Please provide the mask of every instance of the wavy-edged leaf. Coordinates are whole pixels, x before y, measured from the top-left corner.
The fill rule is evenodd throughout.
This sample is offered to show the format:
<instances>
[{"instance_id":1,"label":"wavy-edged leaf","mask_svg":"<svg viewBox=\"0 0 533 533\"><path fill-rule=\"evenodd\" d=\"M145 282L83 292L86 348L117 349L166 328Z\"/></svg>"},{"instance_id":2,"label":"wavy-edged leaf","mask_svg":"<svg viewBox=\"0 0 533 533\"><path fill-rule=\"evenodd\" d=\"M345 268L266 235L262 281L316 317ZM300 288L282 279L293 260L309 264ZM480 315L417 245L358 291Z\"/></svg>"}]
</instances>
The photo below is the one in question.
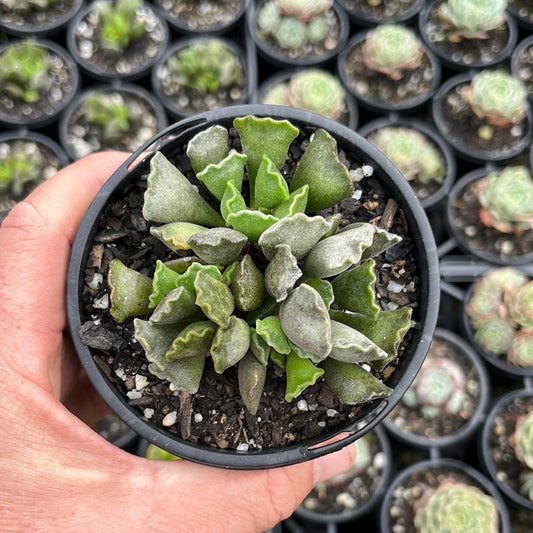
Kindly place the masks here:
<instances>
[{"instance_id":1,"label":"wavy-edged leaf","mask_svg":"<svg viewBox=\"0 0 533 533\"><path fill-rule=\"evenodd\" d=\"M110 289L110 302L111 304L110 313L117 323L123 323L128 317L138 317L149 313L149 300L152 289L152 279L126 266L119 259L115 259L111 261L108 274L108 282Z\"/></svg>"},{"instance_id":2,"label":"wavy-edged leaf","mask_svg":"<svg viewBox=\"0 0 533 533\"><path fill-rule=\"evenodd\" d=\"M205 357L192 357L172 362L168 362L164 369L160 369L156 364L148 364L148 369L152 374L161 379L165 379L172 383L176 390L188 392L190 394L196 394L199 388L205 364Z\"/></svg>"},{"instance_id":3,"label":"wavy-edged leaf","mask_svg":"<svg viewBox=\"0 0 533 533\"><path fill-rule=\"evenodd\" d=\"M206 167L201 172L197 173L197 178L216 199L220 201L222 200L228 182L232 182L237 190L241 191L245 163L247 158L246 155L239 153L232 149L228 156L217 164L211 164Z\"/></svg>"},{"instance_id":4,"label":"wavy-edged leaf","mask_svg":"<svg viewBox=\"0 0 533 533\"><path fill-rule=\"evenodd\" d=\"M195 295L183 287L179 287L170 291L163 297L154 310L150 318L150 322L161 324L173 324L178 323L184 320L190 320L199 316L199 310L195 303Z\"/></svg>"},{"instance_id":5,"label":"wavy-edged leaf","mask_svg":"<svg viewBox=\"0 0 533 533\"><path fill-rule=\"evenodd\" d=\"M305 283L316 290L322 298L327 309L329 310L331 306L335 299L333 288L331 283L327 280L322 279L314 277L306 278L301 281Z\"/></svg>"},{"instance_id":6,"label":"wavy-edged leaf","mask_svg":"<svg viewBox=\"0 0 533 533\"><path fill-rule=\"evenodd\" d=\"M198 133L189 141L186 152L191 162L192 168L197 175L210 164L216 164L223 160L229 153L228 142L229 137L227 129L219 125L214 125Z\"/></svg>"},{"instance_id":7,"label":"wavy-edged leaf","mask_svg":"<svg viewBox=\"0 0 533 533\"><path fill-rule=\"evenodd\" d=\"M309 186L305 185L290 193L290 194L288 199L281 202L273 208L272 215L280 219L286 217L299 213L304 213L307 205Z\"/></svg>"},{"instance_id":8,"label":"wavy-edged leaf","mask_svg":"<svg viewBox=\"0 0 533 533\"><path fill-rule=\"evenodd\" d=\"M212 322L208 321L199 321L188 325L180 331L173 341L171 346L165 354L166 359L170 362L190 357L207 357L210 353L210 349L216 328Z\"/></svg>"},{"instance_id":9,"label":"wavy-edged leaf","mask_svg":"<svg viewBox=\"0 0 533 533\"><path fill-rule=\"evenodd\" d=\"M287 356L276 351L276 350L272 349L269 357L272 362L279 368L282 370L286 370L286 358Z\"/></svg>"},{"instance_id":10,"label":"wavy-edged leaf","mask_svg":"<svg viewBox=\"0 0 533 533\"><path fill-rule=\"evenodd\" d=\"M161 261L157 260L153 278L152 281L152 291L149 298L149 308L155 308L167 293L176 288L176 284L179 274L169 268Z\"/></svg>"},{"instance_id":11,"label":"wavy-edged leaf","mask_svg":"<svg viewBox=\"0 0 533 533\"><path fill-rule=\"evenodd\" d=\"M221 374L228 368L239 362L247 352L250 346L250 339L251 335L249 325L243 320L233 315L227 321L226 325L218 328L215 334L211 347L211 354L214 364L214 368L217 373Z\"/></svg>"},{"instance_id":12,"label":"wavy-edged leaf","mask_svg":"<svg viewBox=\"0 0 533 533\"><path fill-rule=\"evenodd\" d=\"M296 258L292 255L290 247L285 244L278 244L276 248L274 256L271 261L267 266L265 270L265 285L267 292L279 302L283 301L287 297L288 293L294 286L296 282L302 275L302 273L298 266Z\"/></svg>"},{"instance_id":13,"label":"wavy-edged leaf","mask_svg":"<svg viewBox=\"0 0 533 533\"><path fill-rule=\"evenodd\" d=\"M281 173L268 156L264 154L261 161L257 174L255 184L255 203L250 206L254 208L262 208L270 210L282 202L289 199L289 191L287 182Z\"/></svg>"},{"instance_id":14,"label":"wavy-edged leaf","mask_svg":"<svg viewBox=\"0 0 533 533\"><path fill-rule=\"evenodd\" d=\"M170 348L173 341L181 328L180 324L166 325L154 324L147 321L136 318L134 321L134 336L144 350L147 360L161 369L165 368L168 362L165 355Z\"/></svg>"},{"instance_id":15,"label":"wavy-edged leaf","mask_svg":"<svg viewBox=\"0 0 533 533\"><path fill-rule=\"evenodd\" d=\"M314 364L318 364L322 361L329 356L319 356L308 351L303 349L290 341L289 340L289 345L292 351L296 353L299 357L304 359L308 359Z\"/></svg>"},{"instance_id":16,"label":"wavy-edged leaf","mask_svg":"<svg viewBox=\"0 0 533 533\"><path fill-rule=\"evenodd\" d=\"M188 256L186 257L181 257L164 262L165 266L179 274L184 274L193 263L196 263L200 260L194 256Z\"/></svg>"},{"instance_id":17,"label":"wavy-edged leaf","mask_svg":"<svg viewBox=\"0 0 533 533\"><path fill-rule=\"evenodd\" d=\"M251 256L247 253L238 264L235 273L231 287L233 292L237 308L246 312L251 311L258 308L263 301L265 293L265 285L262 272L255 264Z\"/></svg>"},{"instance_id":18,"label":"wavy-edged leaf","mask_svg":"<svg viewBox=\"0 0 533 533\"><path fill-rule=\"evenodd\" d=\"M234 298L229 288L220 281L215 279L203 271L199 271L196 276L194 283L196 294L196 305L200 307L206 316L213 322L220 326L224 326L232 314L234 309Z\"/></svg>"},{"instance_id":19,"label":"wavy-edged leaf","mask_svg":"<svg viewBox=\"0 0 533 533\"><path fill-rule=\"evenodd\" d=\"M337 144L334 138L323 129L316 129L307 149L299 162L290 186L291 192L307 184L309 188L307 207L307 212L313 212L330 207L353 195L353 187L348 170L344 164L339 161L337 150Z\"/></svg>"},{"instance_id":20,"label":"wavy-edged leaf","mask_svg":"<svg viewBox=\"0 0 533 533\"><path fill-rule=\"evenodd\" d=\"M262 303L259 307L249 312L246 317L247 322L251 325L255 325L256 320L265 318L272 315L276 315L279 310L279 304L275 300L275 299L266 293Z\"/></svg>"},{"instance_id":21,"label":"wavy-edged leaf","mask_svg":"<svg viewBox=\"0 0 533 533\"><path fill-rule=\"evenodd\" d=\"M262 395L267 372L267 368L258 361L254 355L249 352L238 362L238 379L240 394L247 409L252 415L256 415Z\"/></svg>"},{"instance_id":22,"label":"wavy-edged leaf","mask_svg":"<svg viewBox=\"0 0 533 533\"><path fill-rule=\"evenodd\" d=\"M229 213L227 216L227 223L236 230L244 233L253 244L256 244L263 232L278 221L278 219L269 214L265 214L259 211L243 210L236 213Z\"/></svg>"},{"instance_id":23,"label":"wavy-edged leaf","mask_svg":"<svg viewBox=\"0 0 533 533\"><path fill-rule=\"evenodd\" d=\"M240 253L242 248L247 241L247 237L242 233L233 229L220 227L218 228L211 228L191 236L187 242L198 257L207 263L226 266L236 260Z\"/></svg>"},{"instance_id":24,"label":"wavy-edged leaf","mask_svg":"<svg viewBox=\"0 0 533 533\"><path fill-rule=\"evenodd\" d=\"M359 363L386 359L389 355L384 351L361 332L343 323L331 320L332 340L332 348L329 357L347 363Z\"/></svg>"},{"instance_id":25,"label":"wavy-edged leaf","mask_svg":"<svg viewBox=\"0 0 533 533\"><path fill-rule=\"evenodd\" d=\"M280 304L279 316L282 328L288 339L301 348L315 354L320 357L329 355L331 348L331 321L326 307L319 293L313 288L306 284L302 284L291 291L287 298Z\"/></svg>"},{"instance_id":26,"label":"wavy-edged leaf","mask_svg":"<svg viewBox=\"0 0 533 533\"><path fill-rule=\"evenodd\" d=\"M176 287L182 287L193 293L195 292L194 282L198 273L200 271L219 281L222 279L222 275L218 267L214 265L205 265L194 261L184 273L180 275L176 282Z\"/></svg>"},{"instance_id":27,"label":"wavy-edged leaf","mask_svg":"<svg viewBox=\"0 0 533 533\"><path fill-rule=\"evenodd\" d=\"M251 353L253 354L262 365L267 366L271 348L262 337L258 334L254 327L251 328L250 349Z\"/></svg>"},{"instance_id":28,"label":"wavy-edged leaf","mask_svg":"<svg viewBox=\"0 0 533 533\"><path fill-rule=\"evenodd\" d=\"M328 357L321 365L325 372L325 379L327 384L338 397L347 405L355 405L390 396L393 390L357 364L345 363Z\"/></svg>"},{"instance_id":29,"label":"wavy-edged leaf","mask_svg":"<svg viewBox=\"0 0 533 533\"><path fill-rule=\"evenodd\" d=\"M221 200L220 211L223 218L227 221L228 215L233 213L237 213L248 208L242 195L232 182L228 182Z\"/></svg>"},{"instance_id":30,"label":"wavy-edged leaf","mask_svg":"<svg viewBox=\"0 0 533 533\"><path fill-rule=\"evenodd\" d=\"M287 379L286 386L285 401L289 402L300 395L308 387L315 384L318 378L324 374L324 369L314 366L312 362L307 359L300 358L297 354L291 351L287 356L286 363L286 373Z\"/></svg>"},{"instance_id":31,"label":"wavy-edged leaf","mask_svg":"<svg viewBox=\"0 0 533 533\"><path fill-rule=\"evenodd\" d=\"M207 229L203 226L187 222L175 222L162 225L157 227L153 226L150 229L150 233L157 238L173 251L180 251L189 250L190 248L187 242L191 236Z\"/></svg>"},{"instance_id":32,"label":"wavy-edged leaf","mask_svg":"<svg viewBox=\"0 0 533 533\"><path fill-rule=\"evenodd\" d=\"M226 286L230 287L236 275L239 265L239 261L235 261L224 269L222 272L222 276L220 281L222 281Z\"/></svg>"},{"instance_id":33,"label":"wavy-edged leaf","mask_svg":"<svg viewBox=\"0 0 533 533\"><path fill-rule=\"evenodd\" d=\"M362 260L364 260L375 257L384 251L402 241L402 237L391 233L374 225L375 234L371 245L366 249L364 251L362 255ZM346 226L339 230L339 233L345 232L358 227L362 223L355 223Z\"/></svg>"},{"instance_id":34,"label":"wavy-edged leaf","mask_svg":"<svg viewBox=\"0 0 533 533\"><path fill-rule=\"evenodd\" d=\"M144 195L143 215L146 220L164 223L185 222L208 226L225 226L224 220L201 196L185 176L160 152L156 152L150 162L150 171L147 182L148 185Z\"/></svg>"},{"instance_id":35,"label":"wavy-edged leaf","mask_svg":"<svg viewBox=\"0 0 533 533\"><path fill-rule=\"evenodd\" d=\"M270 316L256 321L256 331L259 336L263 338L263 340L277 352L283 354L288 354L291 350L286 336L282 328L279 317L275 316Z\"/></svg>"}]
</instances>

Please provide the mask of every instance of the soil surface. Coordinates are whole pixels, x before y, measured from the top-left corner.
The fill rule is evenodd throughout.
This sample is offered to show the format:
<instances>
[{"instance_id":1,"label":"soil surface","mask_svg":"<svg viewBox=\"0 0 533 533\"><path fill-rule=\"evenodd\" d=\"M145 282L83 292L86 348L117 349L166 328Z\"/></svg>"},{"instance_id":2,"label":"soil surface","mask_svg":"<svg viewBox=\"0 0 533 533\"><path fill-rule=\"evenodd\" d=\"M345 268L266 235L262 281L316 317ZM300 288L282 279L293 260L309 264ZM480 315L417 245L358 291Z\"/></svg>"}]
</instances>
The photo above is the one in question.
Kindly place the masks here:
<instances>
[{"instance_id":1,"label":"soil surface","mask_svg":"<svg viewBox=\"0 0 533 533\"><path fill-rule=\"evenodd\" d=\"M26 12L18 12L0 5L0 23L4 24L7 26L23 30L40 30L53 27L57 23L68 18L69 14L75 10L81 4L81 0L60 0L45 9L31 9Z\"/></svg>"},{"instance_id":2,"label":"soil surface","mask_svg":"<svg viewBox=\"0 0 533 533\"><path fill-rule=\"evenodd\" d=\"M129 404L139 408L144 416L157 426L162 426L175 436L213 447L246 450L276 447L309 439L356 418L361 408L342 405L322 379L290 403L284 401L285 377L274 364L269 366L263 395L257 416L252 416L245 411L239 392L236 371L233 366L221 375L215 373L209 357L198 394L192 396L172 390L168 382L156 378L148 372L144 350L133 338L133 319L117 325L109 314L109 292L106 281L109 262L116 257L130 267L151 277L157 258L163 261L176 258L176 254L151 235L141 212L146 180L146 174L137 183L129 186L107 206L92 246L85 274L86 285L82 295L86 315L80 333L83 342L90 346L96 362L104 374L129 400ZM355 197L340 203L344 216L342 224L365 220L404 236L403 242L377 257L377 293L383 308L414 307L413 320L417 321L418 275L411 241L403 212L395 208L376 178L369 177L356 184ZM282 174L290 176L312 131L301 128L299 137L293 142ZM387 382L404 356L410 333L408 333L400 347L398 358L377 375ZM186 147L180 147L170 158L190 179L193 175L187 156L183 155ZM240 143L234 130L230 129L231 145L239 151ZM360 168L362 161L347 162L345 154L340 153L341 160L345 160L352 169Z\"/></svg>"},{"instance_id":3,"label":"soil surface","mask_svg":"<svg viewBox=\"0 0 533 533\"><path fill-rule=\"evenodd\" d=\"M405 13L409 12L416 4L418 0L393 0L382 2L375 2L376 5L371 5L372 3L367 0L342 0L342 3L346 10L358 16L362 16L370 20L380 21L377 23L388 22L402 19Z\"/></svg>"},{"instance_id":4,"label":"soil surface","mask_svg":"<svg viewBox=\"0 0 533 533\"><path fill-rule=\"evenodd\" d=\"M509 0L509 10L521 19L522 19L529 24L533 24L533 6L530 0Z\"/></svg>"},{"instance_id":5,"label":"soil surface","mask_svg":"<svg viewBox=\"0 0 533 533\"><path fill-rule=\"evenodd\" d=\"M517 56L516 62L513 65L513 72L527 87L530 97L533 97L533 43L531 43L523 49Z\"/></svg>"}]
</instances>

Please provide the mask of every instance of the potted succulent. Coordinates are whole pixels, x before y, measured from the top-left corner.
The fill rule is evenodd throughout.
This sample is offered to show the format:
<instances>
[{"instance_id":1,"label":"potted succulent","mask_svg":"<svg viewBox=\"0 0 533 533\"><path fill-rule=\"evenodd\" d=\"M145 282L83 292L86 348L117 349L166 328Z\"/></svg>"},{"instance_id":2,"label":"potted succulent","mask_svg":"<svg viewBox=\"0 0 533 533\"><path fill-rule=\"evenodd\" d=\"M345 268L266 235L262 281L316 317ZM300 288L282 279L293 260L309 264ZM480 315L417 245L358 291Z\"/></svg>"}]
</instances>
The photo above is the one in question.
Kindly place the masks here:
<instances>
[{"instance_id":1,"label":"potted succulent","mask_svg":"<svg viewBox=\"0 0 533 533\"><path fill-rule=\"evenodd\" d=\"M501 63L509 58L518 39L518 30L515 20L506 13L507 0L434 0L427 4L420 14L418 21L420 33L425 42L446 66L456 70L490 67Z\"/></svg>"},{"instance_id":2,"label":"potted succulent","mask_svg":"<svg viewBox=\"0 0 533 533\"><path fill-rule=\"evenodd\" d=\"M432 97L440 82L440 65L433 55L420 40L412 29L402 24L386 23L355 34L337 58L337 71L347 90L357 99L358 103L374 112L381 113L393 111L413 112L425 104Z\"/></svg>"},{"instance_id":3,"label":"potted succulent","mask_svg":"<svg viewBox=\"0 0 533 533\"><path fill-rule=\"evenodd\" d=\"M424 0L408 0L400 2L375 0L340 0L340 3L354 23L360 26L370 26L385 23L408 23L417 16L424 4Z\"/></svg>"},{"instance_id":4,"label":"potted succulent","mask_svg":"<svg viewBox=\"0 0 533 533\"><path fill-rule=\"evenodd\" d=\"M432 103L432 115L437 128L443 137L463 159L479 163L508 161L522 152L529 146L531 135L531 108L527 98L527 89L520 80L503 70L483 70L473 74L462 74L454 76L445 82L438 91Z\"/></svg>"},{"instance_id":5,"label":"potted succulent","mask_svg":"<svg viewBox=\"0 0 533 533\"><path fill-rule=\"evenodd\" d=\"M141 87L129 84L116 87L106 86L94 87L82 93L62 116L59 125L59 133L61 141L71 159L75 160L94 152L102 150L119 150L133 152L167 125L166 113L160 103Z\"/></svg>"},{"instance_id":6,"label":"potted succulent","mask_svg":"<svg viewBox=\"0 0 533 533\"><path fill-rule=\"evenodd\" d=\"M331 0L260 0L255 7L253 4L247 14L247 29L256 46L259 53L271 63L284 68L300 66L323 65L333 60L346 42L349 32L349 21L345 12Z\"/></svg>"},{"instance_id":7,"label":"potted succulent","mask_svg":"<svg viewBox=\"0 0 533 533\"><path fill-rule=\"evenodd\" d=\"M282 71L270 77L262 83L258 91L258 103L270 105L284 105L307 110L337 121L351 128L356 130L358 119L358 110L354 100L346 91L338 78L327 70L315 67L292 71Z\"/></svg>"},{"instance_id":8,"label":"potted succulent","mask_svg":"<svg viewBox=\"0 0 533 533\"><path fill-rule=\"evenodd\" d=\"M181 122L155 139L156 153L147 145L131 158L110 181L91 209L73 247L68 295L73 337L86 370L114 411L144 437L180 457L237 468L255 468L302 461L345 445L368 431L388 412L407 388L426 351L435 322L438 298L435 251L428 223L409 186L388 161L366 141L333 121L292 108L269 106L244 106L219 110ZM114 209L123 204L123 194L134 195L125 204L138 207L125 216L135 224L134 234L115 225L111 246L103 245L107 216L124 218ZM339 266L319 262L334 255L328 248L337 242L345 252L361 232L368 233L368 243ZM366 298L349 298L355 281ZM185 174L206 190L204 197L191 186ZM313 412L297 408L301 401L318 406ZM391 280L404 288L394 293L386 288ZM401 244L393 231L407 226ZM349 427L350 437L339 442L339 433ZM341 150L348 167L338 159L336 146ZM374 294L374 283L381 296L379 307ZM410 330L412 319L420 326ZM281 170L293 179L285 181ZM365 418L362 430L355 426ZM184 198L185 206L173 205ZM381 228L368 221L381 221Z\"/></svg>"},{"instance_id":9,"label":"potted succulent","mask_svg":"<svg viewBox=\"0 0 533 533\"><path fill-rule=\"evenodd\" d=\"M533 75L531 65L533 62L533 36L529 36L518 43L513 52L511 58L511 73L526 86L530 99L533 95Z\"/></svg>"},{"instance_id":10,"label":"potted succulent","mask_svg":"<svg viewBox=\"0 0 533 533\"><path fill-rule=\"evenodd\" d=\"M79 77L76 65L64 49L52 42L43 40L31 40L27 39L8 43L0 48L0 122L7 126L40 127L51 123L76 95L79 83Z\"/></svg>"},{"instance_id":11,"label":"potted succulent","mask_svg":"<svg viewBox=\"0 0 533 533\"><path fill-rule=\"evenodd\" d=\"M509 0L508 7L509 12L521 27L525 28L527 30L533 29L533 6L526 0Z\"/></svg>"},{"instance_id":12,"label":"potted succulent","mask_svg":"<svg viewBox=\"0 0 533 533\"><path fill-rule=\"evenodd\" d=\"M491 263L511 265L524 264L532 260L533 248L533 179L529 167L522 165L510 165L496 169L478 168L469 172L458 180L452 187L446 207L446 220L449 233L461 249Z\"/></svg>"},{"instance_id":13,"label":"potted succulent","mask_svg":"<svg viewBox=\"0 0 533 533\"><path fill-rule=\"evenodd\" d=\"M67 44L70 52L83 70L92 77L102 81L115 79L130 80L137 79L147 74L165 52L169 38L169 31L166 22L150 3L140 0L98 0L89 4L74 20L69 26L67 36Z\"/></svg>"},{"instance_id":14,"label":"potted succulent","mask_svg":"<svg viewBox=\"0 0 533 533\"><path fill-rule=\"evenodd\" d=\"M223 37L196 37L175 42L161 59L152 72L152 88L170 115L177 119L193 115L200 112L247 102L255 85L255 75L253 65L248 56L237 44Z\"/></svg>"}]
</instances>

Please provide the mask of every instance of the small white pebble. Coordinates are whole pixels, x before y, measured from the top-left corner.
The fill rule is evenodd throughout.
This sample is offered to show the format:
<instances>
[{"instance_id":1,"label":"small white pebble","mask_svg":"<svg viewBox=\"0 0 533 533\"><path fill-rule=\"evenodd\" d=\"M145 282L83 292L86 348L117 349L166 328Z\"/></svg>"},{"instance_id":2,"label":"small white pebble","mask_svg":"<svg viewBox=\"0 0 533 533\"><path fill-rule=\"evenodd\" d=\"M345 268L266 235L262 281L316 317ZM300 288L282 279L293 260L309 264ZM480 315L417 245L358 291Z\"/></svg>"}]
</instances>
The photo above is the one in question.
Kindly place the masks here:
<instances>
[{"instance_id":1,"label":"small white pebble","mask_svg":"<svg viewBox=\"0 0 533 533\"><path fill-rule=\"evenodd\" d=\"M242 443L238 445L236 449L238 451L248 451L249 447L250 446L246 443Z\"/></svg>"},{"instance_id":2,"label":"small white pebble","mask_svg":"<svg viewBox=\"0 0 533 533\"><path fill-rule=\"evenodd\" d=\"M94 290L98 289L103 281L103 275L99 273L95 273L91 281L87 283L87 284L89 288Z\"/></svg>"},{"instance_id":3,"label":"small white pebble","mask_svg":"<svg viewBox=\"0 0 533 533\"><path fill-rule=\"evenodd\" d=\"M142 397L142 393L136 390L132 390L127 392L127 395L130 400L138 399Z\"/></svg>"},{"instance_id":4,"label":"small white pebble","mask_svg":"<svg viewBox=\"0 0 533 533\"><path fill-rule=\"evenodd\" d=\"M109 307L109 298L108 294L104 294L102 297L93 301L93 308L98 309L108 309Z\"/></svg>"},{"instance_id":5,"label":"small white pebble","mask_svg":"<svg viewBox=\"0 0 533 533\"><path fill-rule=\"evenodd\" d=\"M194 416L194 422L197 423L201 423L203 421L203 417L201 413L196 413Z\"/></svg>"},{"instance_id":6,"label":"small white pebble","mask_svg":"<svg viewBox=\"0 0 533 533\"><path fill-rule=\"evenodd\" d=\"M126 379L126 375L123 369L122 368L118 368L115 372L116 376L120 378L118 379L124 380Z\"/></svg>"},{"instance_id":7,"label":"small white pebble","mask_svg":"<svg viewBox=\"0 0 533 533\"><path fill-rule=\"evenodd\" d=\"M297 404L297 407L299 411L305 411L303 412L309 411L309 409L307 401L304 399L300 400L299 400Z\"/></svg>"},{"instance_id":8,"label":"small white pebble","mask_svg":"<svg viewBox=\"0 0 533 533\"><path fill-rule=\"evenodd\" d=\"M310 404L308 405L309 411L314 412L318 408L318 404Z\"/></svg>"},{"instance_id":9,"label":"small white pebble","mask_svg":"<svg viewBox=\"0 0 533 533\"><path fill-rule=\"evenodd\" d=\"M141 375L137 374L135 377L135 386L136 390L140 391L141 390L148 385L148 380L146 376Z\"/></svg>"},{"instance_id":10,"label":"small white pebble","mask_svg":"<svg viewBox=\"0 0 533 533\"><path fill-rule=\"evenodd\" d=\"M394 293L399 293L404 289L405 285L403 284L398 283L392 280L390 280L387 286L387 290L388 290Z\"/></svg>"},{"instance_id":11,"label":"small white pebble","mask_svg":"<svg viewBox=\"0 0 533 533\"><path fill-rule=\"evenodd\" d=\"M366 177L372 176L374 172L374 168L372 166L368 165L363 165L362 168L363 175Z\"/></svg>"},{"instance_id":12,"label":"small white pebble","mask_svg":"<svg viewBox=\"0 0 533 533\"><path fill-rule=\"evenodd\" d=\"M166 427L169 427L175 424L177 420L177 411L172 411L165 416L162 421L162 425Z\"/></svg>"},{"instance_id":13,"label":"small white pebble","mask_svg":"<svg viewBox=\"0 0 533 533\"><path fill-rule=\"evenodd\" d=\"M334 409L328 409L326 413L328 417L333 417L337 415L338 413L339 412Z\"/></svg>"},{"instance_id":14,"label":"small white pebble","mask_svg":"<svg viewBox=\"0 0 533 533\"><path fill-rule=\"evenodd\" d=\"M148 419L152 418L155 413L155 410L151 408L145 408L143 412L144 416Z\"/></svg>"},{"instance_id":15,"label":"small white pebble","mask_svg":"<svg viewBox=\"0 0 533 533\"><path fill-rule=\"evenodd\" d=\"M326 426L326 422L325 421L321 421L317 423L318 427L321 427L322 428Z\"/></svg>"}]
</instances>

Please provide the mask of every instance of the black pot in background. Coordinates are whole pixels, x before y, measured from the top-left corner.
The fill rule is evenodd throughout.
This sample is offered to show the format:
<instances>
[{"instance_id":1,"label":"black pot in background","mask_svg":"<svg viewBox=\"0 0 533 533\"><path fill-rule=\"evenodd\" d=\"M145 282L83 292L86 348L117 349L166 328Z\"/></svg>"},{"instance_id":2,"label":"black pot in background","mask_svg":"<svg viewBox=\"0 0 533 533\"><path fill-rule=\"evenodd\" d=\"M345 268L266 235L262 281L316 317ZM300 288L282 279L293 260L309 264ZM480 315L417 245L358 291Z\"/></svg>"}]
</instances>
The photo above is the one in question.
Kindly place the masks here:
<instances>
[{"instance_id":1,"label":"black pot in background","mask_svg":"<svg viewBox=\"0 0 533 533\"><path fill-rule=\"evenodd\" d=\"M525 62L525 68L521 68L519 61L520 55L527 51L533 56L533 36L532 34L519 42L513 51L510 62L511 73L518 79L519 79L527 86L530 102L533 98L533 78L531 60Z\"/></svg>"},{"instance_id":2,"label":"black pot in background","mask_svg":"<svg viewBox=\"0 0 533 533\"><path fill-rule=\"evenodd\" d=\"M194 116L170 127L137 151L106 182L84 216L73 245L68 275L67 302L70 329L77 353L90 379L110 408L140 436L175 455L201 463L239 469L256 469L298 463L335 451L351 443L374 427L386 416L407 390L423 362L433 335L438 313L439 291L438 264L435 244L429 223L411 188L393 165L376 149L353 131L323 117L289 107L249 105L226 108ZM363 406L358 416L344 426L337 426L336 430L310 440L281 448L248 453L210 448L184 441L157 427L144 417L141 411L129 405L126 396L110 383L96 363L89 349L80 341L78 330L86 319L81 293L84 283L84 272L87 258L99 219L110 197L117 194L148 171L150 160L156 150L168 155L176 144L181 145L197 133L216 123L230 127L235 116L250 115L287 119L297 126L303 127L307 125L326 129L337 141L339 148L355 159L373 166L375 179L379 180L389 195L394 197L403 211L413 239L413 253L419 267L419 281L420 301L412 318L419 324L412 331L410 346L387 384L394 389L389 398Z\"/></svg>"},{"instance_id":3,"label":"black pot in background","mask_svg":"<svg viewBox=\"0 0 533 533\"><path fill-rule=\"evenodd\" d=\"M513 17L516 21L520 27L524 28L527 31L533 31L533 10L531 6L528 2L524 2L520 0L517 1L513 0L509 0L507 10ZM528 11L528 13L522 14L519 9L518 6L519 3L525 4Z\"/></svg>"},{"instance_id":4,"label":"black pot in background","mask_svg":"<svg viewBox=\"0 0 533 533\"><path fill-rule=\"evenodd\" d=\"M431 0L421 11L418 18L418 26L419 32L426 45L437 55L442 65L456 71L463 71L493 67L509 59L518 39L519 35L518 27L513 17L507 15L507 22L508 39L506 45L502 49L497 51L492 58L485 60L481 59L473 60L467 62L458 57L449 54L444 46L430 38L429 32L431 28L429 20L430 15L435 8L436 4L442 4L444 0ZM475 51L477 48L476 40L470 43L468 39L464 39L459 46L467 51ZM437 27L436 33L442 33Z\"/></svg>"},{"instance_id":5,"label":"black pot in background","mask_svg":"<svg viewBox=\"0 0 533 533\"><path fill-rule=\"evenodd\" d=\"M380 2L376 8L384 10L382 16L373 16L371 12L372 7L368 7L368 2L364 1L356 2L364 7L359 7L358 5L350 6L350 0L338 0L341 5L344 9L353 23L359 26L366 27L384 23L408 23L414 20L418 15L424 4L424 0L415 0L409 5L405 2L406 5L400 5L404 2L398 2L398 12L392 15L387 15L387 10L392 2ZM364 11L366 6L368 11Z\"/></svg>"}]
</instances>

